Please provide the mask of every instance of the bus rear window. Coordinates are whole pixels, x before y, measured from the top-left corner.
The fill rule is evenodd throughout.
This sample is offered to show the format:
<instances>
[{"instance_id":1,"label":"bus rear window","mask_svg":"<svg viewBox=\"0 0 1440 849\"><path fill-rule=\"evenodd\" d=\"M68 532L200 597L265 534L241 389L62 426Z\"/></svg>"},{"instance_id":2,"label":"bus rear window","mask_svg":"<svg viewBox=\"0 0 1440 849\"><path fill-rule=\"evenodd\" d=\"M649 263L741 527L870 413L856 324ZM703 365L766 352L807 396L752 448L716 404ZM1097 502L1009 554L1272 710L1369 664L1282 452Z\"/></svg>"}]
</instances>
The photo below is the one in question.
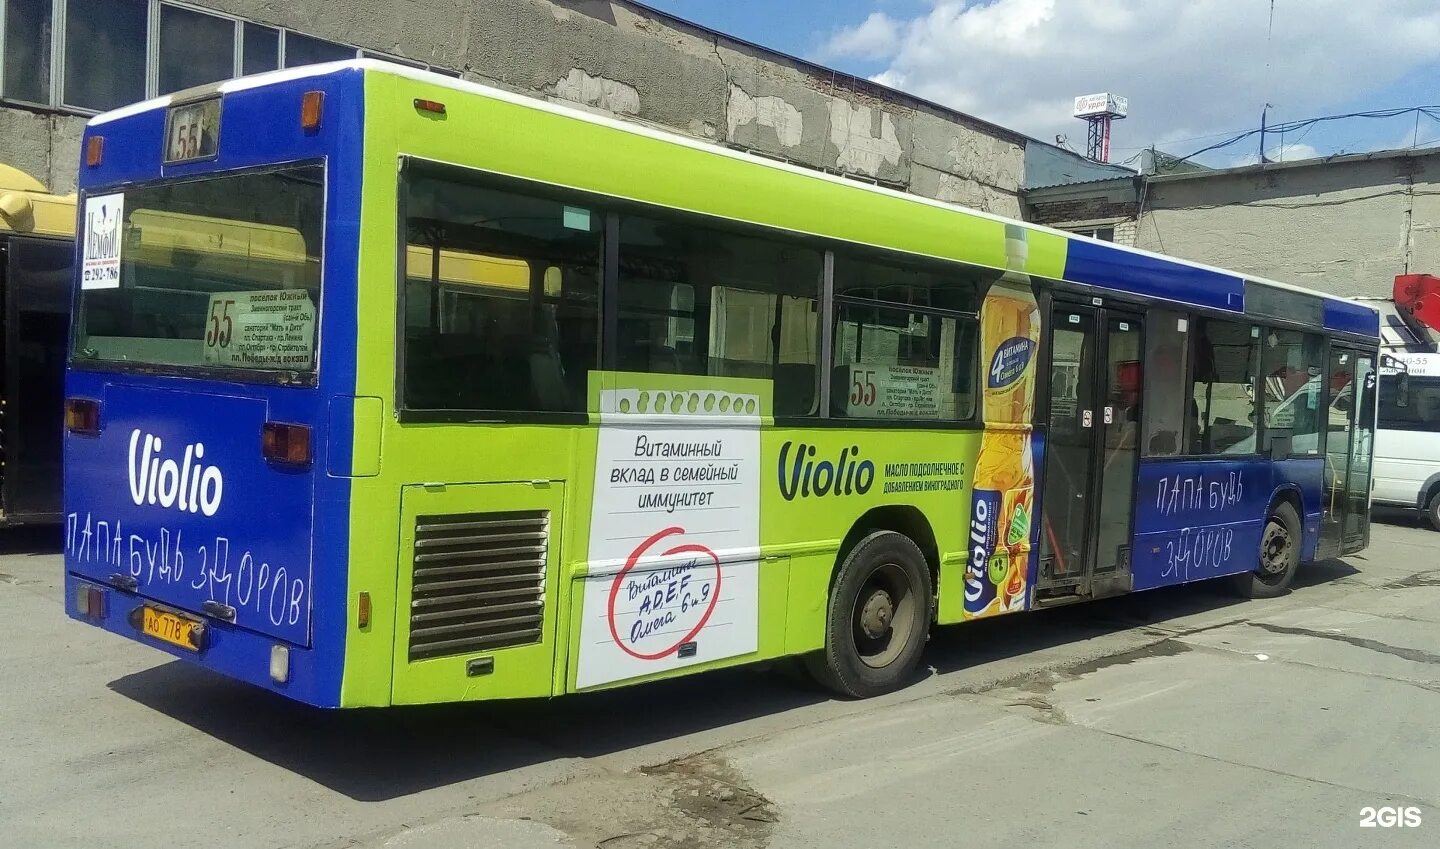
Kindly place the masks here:
<instances>
[{"instance_id":1,"label":"bus rear window","mask_svg":"<svg viewBox=\"0 0 1440 849\"><path fill-rule=\"evenodd\" d=\"M163 368L243 369L277 373L310 373L316 368L315 343L319 316L324 193L322 166L311 165L128 188L121 192L89 195L84 201L80 290L73 357L77 362L122 363Z\"/></svg>"}]
</instances>

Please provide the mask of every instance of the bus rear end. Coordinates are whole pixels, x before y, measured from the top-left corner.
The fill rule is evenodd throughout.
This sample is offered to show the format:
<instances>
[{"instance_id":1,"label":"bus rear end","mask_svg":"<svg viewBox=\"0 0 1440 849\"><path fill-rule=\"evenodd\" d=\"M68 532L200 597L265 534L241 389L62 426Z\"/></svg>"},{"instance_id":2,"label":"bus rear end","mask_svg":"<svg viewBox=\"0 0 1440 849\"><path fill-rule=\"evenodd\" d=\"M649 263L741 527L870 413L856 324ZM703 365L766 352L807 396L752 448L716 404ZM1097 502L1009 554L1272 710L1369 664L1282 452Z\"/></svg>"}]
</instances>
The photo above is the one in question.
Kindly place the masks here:
<instances>
[{"instance_id":1,"label":"bus rear end","mask_svg":"<svg viewBox=\"0 0 1440 849\"><path fill-rule=\"evenodd\" d=\"M344 645L350 456L354 404L356 219L358 203L363 71L339 66L224 83L98 117L86 130L80 174L80 225L66 394L64 554L69 615L226 674L319 706L338 706Z\"/></svg>"}]
</instances>

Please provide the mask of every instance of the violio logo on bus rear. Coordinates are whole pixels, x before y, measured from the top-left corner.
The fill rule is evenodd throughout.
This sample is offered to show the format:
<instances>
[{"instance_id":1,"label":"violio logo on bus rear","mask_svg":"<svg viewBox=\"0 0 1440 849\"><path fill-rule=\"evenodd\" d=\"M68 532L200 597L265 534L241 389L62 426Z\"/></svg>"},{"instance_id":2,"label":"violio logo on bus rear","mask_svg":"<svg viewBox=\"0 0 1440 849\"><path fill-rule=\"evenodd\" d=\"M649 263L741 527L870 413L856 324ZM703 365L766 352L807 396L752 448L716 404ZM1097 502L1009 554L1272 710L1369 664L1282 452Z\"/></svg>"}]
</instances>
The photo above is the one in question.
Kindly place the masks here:
<instances>
[{"instance_id":1,"label":"violio logo on bus rear","mask_svg":"<svg viewBox=\"0 0 1440 849\"><path fill-rule=\"evenodd\" d=\"M993 389L1005 388L1016 382L1023 375L1031 360L1035 347L1035 342L1030 338L1017 336L1006 340L998 346L989 368L988 386Z\"/></svg>"},{"instance_id":2,"label":"violio logo on bus rear","mask_svg":"<svg viewBox=\"0 0 1440 849\"><path fill-rule=\"evenodd\" d=\"M185 445L181 460L163 457L164 446L160 437L134 429L129 442L128 463L128 482L132 502L138 506L148 504L190 513L200 512L207 517L214 516L220 507L224 486L223 475L218 467L204 464L205 445L198 442Z\"/></svg>"}]
</instances>

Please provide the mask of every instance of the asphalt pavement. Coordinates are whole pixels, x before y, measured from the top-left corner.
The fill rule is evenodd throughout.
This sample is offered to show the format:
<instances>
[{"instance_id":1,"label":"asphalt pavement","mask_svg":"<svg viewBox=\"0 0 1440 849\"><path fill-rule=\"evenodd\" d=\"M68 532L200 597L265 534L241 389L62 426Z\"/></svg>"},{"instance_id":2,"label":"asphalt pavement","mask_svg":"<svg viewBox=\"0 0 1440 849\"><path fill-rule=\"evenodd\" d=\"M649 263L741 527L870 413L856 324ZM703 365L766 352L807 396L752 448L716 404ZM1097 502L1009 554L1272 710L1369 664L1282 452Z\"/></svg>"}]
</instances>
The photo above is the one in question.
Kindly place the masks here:
<instances>
[{"instance_id":1,"label":"asphalt pavement","mask_svg":"<svg viewBox=\"0 0 1440 849\"><path fill-rule=\"evenodd\" d=\"M37 529L0 534L0 847L449 847L869 847L1440 846L1440 535L1402 513L1378 516L1371 548L1359 555L1306 567L1288 597L1244 602L1211 585L1177 588L938 630L926 651L926 672L905 690L863 703L832 700L784 664L733 670L637 688L553 700L336 713L313 710L189 666L63 617L57 531Z\"/></svg>"}]
</instances>

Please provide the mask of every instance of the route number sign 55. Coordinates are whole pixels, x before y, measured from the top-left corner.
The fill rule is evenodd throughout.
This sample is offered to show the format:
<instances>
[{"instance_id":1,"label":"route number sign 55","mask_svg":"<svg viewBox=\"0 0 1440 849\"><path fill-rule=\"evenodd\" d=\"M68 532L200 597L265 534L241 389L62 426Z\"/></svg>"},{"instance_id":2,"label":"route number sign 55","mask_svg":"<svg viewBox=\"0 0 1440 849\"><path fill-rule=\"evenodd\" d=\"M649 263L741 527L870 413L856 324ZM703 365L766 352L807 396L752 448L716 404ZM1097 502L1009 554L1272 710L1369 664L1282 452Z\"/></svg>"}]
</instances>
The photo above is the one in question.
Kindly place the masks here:
<instances>
[{"instance_id":1,"label":"route number sign 55","mask_svg":"<svg viewBox=\"0 0 1440 849\"><path fill-rule=\"evenodd\" d=\"M164 162L168 164L213 158L217 155L220 124L220 102L216 98L174 107L167 114L167 121Z\"/></svg>"}]
</instances>

